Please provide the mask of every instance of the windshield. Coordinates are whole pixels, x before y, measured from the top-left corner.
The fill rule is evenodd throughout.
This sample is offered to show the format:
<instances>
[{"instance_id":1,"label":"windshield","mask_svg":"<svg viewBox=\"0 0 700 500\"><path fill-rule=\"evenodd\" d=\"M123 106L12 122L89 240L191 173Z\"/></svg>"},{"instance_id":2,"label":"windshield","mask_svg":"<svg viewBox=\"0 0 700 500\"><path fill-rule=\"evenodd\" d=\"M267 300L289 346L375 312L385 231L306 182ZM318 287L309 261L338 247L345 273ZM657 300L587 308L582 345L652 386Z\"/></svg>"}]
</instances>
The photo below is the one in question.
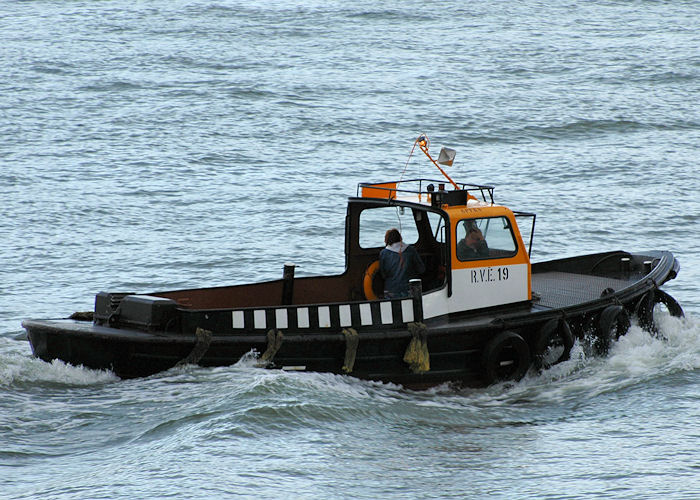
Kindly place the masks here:
<instances>
[{"instance_id":1,"label":"windshield","mask_svg":"<svg viewBox=\"0 0 700 500\"><path fill-rule=\"evenodd\" d=\"M517 253L517 244L509 221L505 216L496 217L464 219L458 222L456 232L456 254L458 259L462 261L511 257Z\"/></svg>"}]
</instances>

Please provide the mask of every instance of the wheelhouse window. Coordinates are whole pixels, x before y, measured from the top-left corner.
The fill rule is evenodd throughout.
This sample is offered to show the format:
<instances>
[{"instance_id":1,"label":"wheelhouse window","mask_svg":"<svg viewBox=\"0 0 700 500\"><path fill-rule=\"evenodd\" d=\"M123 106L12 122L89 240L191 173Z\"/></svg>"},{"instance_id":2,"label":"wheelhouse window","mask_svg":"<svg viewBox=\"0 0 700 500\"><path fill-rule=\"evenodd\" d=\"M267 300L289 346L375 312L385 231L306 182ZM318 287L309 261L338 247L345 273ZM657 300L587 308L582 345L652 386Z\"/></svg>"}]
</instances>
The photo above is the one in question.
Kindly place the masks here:
<instances>
[{"instance_id":1,"label":"wheelhouse window","mask_svg":"<svg viewBox=\"0 0 700 500\"><path fill-rule=\"evenodd\" d=\"M464 219L458 222L456 230L456 257L461 261L502 258L513 257L517 252L517 245L509 219L504 216L496 217Z\"/></svg>"},{"instance_id":2,"label":"wheelhouse window","mask_svg":"<svg viewBox=\"0 0 700 500\"><path fill-rule=\"evenodd\" d=\"M427 214L433 237L436 242L441 244L445 243L445 222L444 218L440 215L436 213L432 212L427 212Z\"/></svg>"},{"instance_id":3,"label":"wheelhouse window","mask_svg":"<svg viewBox=\"0 0 700 500\"><path fill-rule=\"evenodd\" d=\"M419 235L412 209L396 206L389 206L387 207L370 208L362 211L359 220L359 243L361 248L375 248L384 246L384 239L386 231L392 228L398 229L402 236L403 241L407 244L414 244L418 241Z\"/></svg>"}]
</instances>

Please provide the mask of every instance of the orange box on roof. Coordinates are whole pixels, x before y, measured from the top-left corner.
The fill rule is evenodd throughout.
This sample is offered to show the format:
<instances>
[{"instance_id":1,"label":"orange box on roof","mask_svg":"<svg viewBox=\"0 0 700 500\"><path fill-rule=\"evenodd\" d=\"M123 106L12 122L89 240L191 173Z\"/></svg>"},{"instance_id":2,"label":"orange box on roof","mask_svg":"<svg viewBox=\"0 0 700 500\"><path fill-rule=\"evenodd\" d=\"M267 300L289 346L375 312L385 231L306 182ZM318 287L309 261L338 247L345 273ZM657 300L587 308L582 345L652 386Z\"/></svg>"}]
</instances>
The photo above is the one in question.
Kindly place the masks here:
<instances>
[{"instance_id":1,"label":"orange box on roof","mask_svg":"<svg viewBox=\"0 0 700 500\"><path fill-rule=\"evenodd\" d=\"M362 197L369 198L377 198L396 199L396 182L389 182L387 183L383 183L373 184L370 186L362 186Z\"/></svg>"}]
</instances>

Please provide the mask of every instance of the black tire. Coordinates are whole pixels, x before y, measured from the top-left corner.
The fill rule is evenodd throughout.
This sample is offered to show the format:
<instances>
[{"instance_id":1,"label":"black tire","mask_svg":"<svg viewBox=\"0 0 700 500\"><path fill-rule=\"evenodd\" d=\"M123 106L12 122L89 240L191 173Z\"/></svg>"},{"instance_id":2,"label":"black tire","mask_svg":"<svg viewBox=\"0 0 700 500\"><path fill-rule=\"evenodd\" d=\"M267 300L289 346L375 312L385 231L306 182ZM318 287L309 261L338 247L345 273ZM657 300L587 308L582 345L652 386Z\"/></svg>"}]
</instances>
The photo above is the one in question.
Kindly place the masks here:
<instances>
[{"instance_id":1,"label":"black tire","mask_svg":"<svg viewBox=\"0 0 700 500\"><path fill-rule=\"evenodd\" d=\"M654 336L661 335L654 321L654 309L657 304L663 304L671 315L675 317L684 317L684 313L682 308L678 302L671 296L667 293L659 289L655 289L648 292L638 301L635 307L635 314L639 321L640 326Z\"/></svg>"},{"instance_id":2,"label":"black tire","mask_svg":"<svg viewBox=\"0 0 700 500\"><path fill-rule=\"evenodd\" d=\"M546 322L539 330L534 338L532 347L533 359L533 363L538 370L546 369L569 359L571 351L574 341L572 332L566 320L562 318L560 319L552 319Z\"/></svg>"},{"instance_id":3,"label":"black tire","mask_svg":"<svg viewBox=\"0 0 700 500\"><path fill-rule=\"evenodd\" d=\"M516 380L520 380L526 373L530 365L530 350L524 339L519 335L512 331L503 331L488 342L483 351L482 358L485 380L489 384L501 381Z\"/></svg>"},{"instance_id":4,"label":"black tire","mask_svg":"<svg viewBox=\"0 0 700 500\"><path fill-rule=\"evenodd\" d=\"M656 295L655 290L652 289L643 295L636 304L634 312L638 319L640 325L643 329L655 334L655 330L653 318L653 311L656 300Z\"/></svg>"},{"instance_id":5,"label":"black tire","mask_svg":"<svg viewBox=\"0 0 700 500\"><path fill-rule=\"evenodd\" d=\"M664 304L667 308L669 313L674 317L684 317L684 312L682 308L678 302L670 295L662 290L658 289L655 291L654 298L655 298L654 305L658 303ZM653 309L652 311L652 318L653 316Z\"/></svg>"},{"instance_id":6,"label":"black tire","mask_svg":"<svg viewBox=\"0 0 700 500\"><path fill-rule=\"evenodd\" d=\"M623 306L619 305L609 305L601 313L598 320L594 347L597 353L601 355L606 355L609 351L612 342L617 340L621 336L625 334L631 325L629 315Z\"/></svg>"}]
</instances>

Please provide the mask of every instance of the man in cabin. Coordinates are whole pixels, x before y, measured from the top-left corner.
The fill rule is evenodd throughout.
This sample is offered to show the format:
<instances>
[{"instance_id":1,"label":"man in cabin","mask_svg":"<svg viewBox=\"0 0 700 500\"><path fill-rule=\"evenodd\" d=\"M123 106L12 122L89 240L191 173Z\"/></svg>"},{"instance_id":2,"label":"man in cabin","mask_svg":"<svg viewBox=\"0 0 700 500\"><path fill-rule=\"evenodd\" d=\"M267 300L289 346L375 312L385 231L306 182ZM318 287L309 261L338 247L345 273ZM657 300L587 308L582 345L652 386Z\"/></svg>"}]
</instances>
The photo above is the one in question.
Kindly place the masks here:
<instances>
[{"instance_id":1,"label":"man in cabin","mask_svg":"<svg viewBox=\"0 0 700 500\"><path fill-rule=\"evenodd\" d=\"M384 297L389 299L408 297L409 293L408 281L425 272L425 266L415 247L403 243L401 234L395 227L386 232L385 237L386 247L381 250L379 258L380 266L380 271L385 281L384 290Z\"/></svg>"},{"instance_id":2,"label":"man in cabin","mask_svg":"<svg viewBox=\"0 0 700 500\"><path fill-rule=\"evenodd\" d=\"M458 242L457 249L457 257L461 260L468 260L478 258L488 257L489 253L488 245L481 231L473 220L465 221L464 226L466 232L465 237Z\"/></svg>"}]
</instances>

